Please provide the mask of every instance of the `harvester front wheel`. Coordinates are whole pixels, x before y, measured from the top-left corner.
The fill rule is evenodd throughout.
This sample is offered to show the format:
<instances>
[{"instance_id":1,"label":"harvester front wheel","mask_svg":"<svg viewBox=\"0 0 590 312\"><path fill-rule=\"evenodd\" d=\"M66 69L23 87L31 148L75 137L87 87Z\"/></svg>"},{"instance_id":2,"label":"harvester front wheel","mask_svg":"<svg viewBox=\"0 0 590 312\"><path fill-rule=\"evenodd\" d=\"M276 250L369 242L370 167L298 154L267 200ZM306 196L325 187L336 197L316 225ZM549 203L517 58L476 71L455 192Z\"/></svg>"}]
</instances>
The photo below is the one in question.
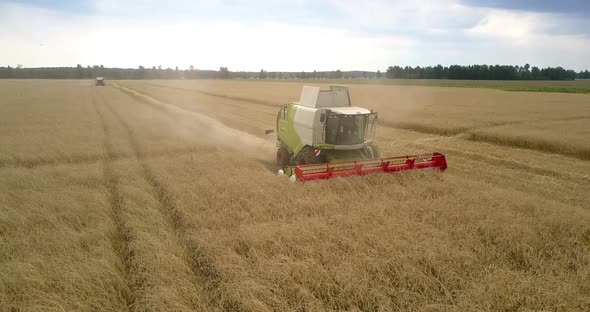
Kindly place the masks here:
<instances>
[{"instance_id":1,"label":"harvester front wheel","mask_svg":"<svg viewBox=\"0 0 590 312\"><path fill-rule=\"evenodd\" d=\"M296 160L297 164L302 165L307 165L314 164L323 163L325 162L325 158L323 154L320 150L317 150L309 146L305 146L299 153L296 158Z\"/></svg>"},{"instance_id":2,"label":"harvester front wheel","mask_svg":"<svg viewBox=\"0 0 590 312\"><path fill-rule=\"evenodd\" d=\"M282 145L277 148L277 166L279 170L286 168L289 164L290 154L286 146Z\"/></svg>"}]
</instances>

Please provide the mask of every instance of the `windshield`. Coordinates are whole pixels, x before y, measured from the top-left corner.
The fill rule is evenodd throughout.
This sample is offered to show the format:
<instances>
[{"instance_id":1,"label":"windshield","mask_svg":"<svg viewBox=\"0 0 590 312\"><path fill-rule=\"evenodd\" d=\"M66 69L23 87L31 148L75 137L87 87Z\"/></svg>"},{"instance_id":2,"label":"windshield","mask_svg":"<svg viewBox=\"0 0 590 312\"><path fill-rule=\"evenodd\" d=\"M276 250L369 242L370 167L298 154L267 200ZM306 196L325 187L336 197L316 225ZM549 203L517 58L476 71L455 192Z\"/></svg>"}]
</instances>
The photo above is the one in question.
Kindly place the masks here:
<instances>
[{"instance_id":1,"label":"windshield","mask_svg":"<svg viewBox=\"0 0 590 312\"><path fill-rule=\"evenodd\" d=\"M329 115L326 125L326 143L337 145L351 145L364 143L366 134L368 115L345 115L336 114L332 115Z\"/></svg>"}]
</instances>

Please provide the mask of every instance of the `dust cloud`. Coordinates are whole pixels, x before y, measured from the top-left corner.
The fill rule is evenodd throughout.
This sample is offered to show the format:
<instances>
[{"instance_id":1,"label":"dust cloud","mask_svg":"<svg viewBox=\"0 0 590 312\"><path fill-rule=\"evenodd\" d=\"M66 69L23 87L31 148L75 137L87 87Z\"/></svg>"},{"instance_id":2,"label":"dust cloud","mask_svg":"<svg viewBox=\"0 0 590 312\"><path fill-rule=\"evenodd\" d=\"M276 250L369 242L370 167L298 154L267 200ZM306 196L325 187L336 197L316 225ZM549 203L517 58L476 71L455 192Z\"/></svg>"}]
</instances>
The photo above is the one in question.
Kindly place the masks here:
<instances>
[{"instance_id":1,"label":"dust cloud","mask_svg":"<svg viewBox=\"0 0 590 312\"><path fill-rule=\"evenodd\" d=\"M198 141L235 150L244 154L249 157L264 161L272 161L275 151L274 141L275 137L271 136L265 139L230 127L215 119L205 115L170 104L163 102L129 88L114 84L112 85L140 100L174 113L174 124L171 124L171 131L183 136L187 136Z\"/></svg>"}]
</instances>

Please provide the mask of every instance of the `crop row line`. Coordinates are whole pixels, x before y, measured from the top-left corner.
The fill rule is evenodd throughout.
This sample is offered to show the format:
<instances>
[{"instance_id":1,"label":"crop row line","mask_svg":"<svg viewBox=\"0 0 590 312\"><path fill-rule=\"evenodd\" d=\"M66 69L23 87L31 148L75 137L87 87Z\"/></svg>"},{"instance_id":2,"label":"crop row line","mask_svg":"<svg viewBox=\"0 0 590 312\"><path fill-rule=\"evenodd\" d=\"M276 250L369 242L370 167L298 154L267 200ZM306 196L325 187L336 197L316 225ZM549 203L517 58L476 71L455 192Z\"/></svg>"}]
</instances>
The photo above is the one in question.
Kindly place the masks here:
<instances>
[{"instance_id":1,"label":"crop row line","mask_svg":"<svg viewBox=\"0 0 590 312\"><path fill-rule=\"evenodd\" d=\"M134 239L131 228L124 222L123 214L124 212L124 199L119 190L119 180L112 167L112 162L115 157L112 147L111 137L111 133L103 114L98 107L96 101L96 97L92 97L94 108L100 120L103 131L103 143L105 151L103 158L103 171L105 187L107 188L111 210L111 214L115 228L111 241L112 246L119 260L122 274L126 282L126 288L121 290L121 295L128 310L130 311L134 309L136 296L140 293L139 289L144 283L142 276L134 273L132 266L134 262L134 253L131 246Z\"/></svg>"},{"instance_id":2,"label":"crop row line","mask_svg":"<svg viewBox=\"0 0 590 312\"><path fill-rule=\"evenodd\" d=\"M37 158L22 158L0 159L0 168L7 167L15 167L34 168L44 166L72 165L83 164L90 164L99 162L103 160L104 156L103 154L92 154L88 155L76 155L70 156L62 155L51 158L45 158L41 157ZM165 156L179 156L194 153L199 151L198 147L190 147L186 148L174 148L169 150L155 151L144 154L145 158L155 158ZM127 153L111 151L109 158L113 161L121 159L128 159L136 156Z\"/></svg>"},{"instance_id":3,"label":"crop row line","mask_svg":"<svg viewBox=\"0 0 590 312\"><path fill-rule=\"evenodd\" d=\"M189 239L188 232L192 225L186 222L187 218L183 212L179 209L172 195L165 183L160 179L149 165L146 158L146 154L140 144L136 133L120 114L113 109L110 105L106 105L126 131L130 145L143 170L143 174L146 181L151 185L154 194L159 204L160 211L166 218L173 229L178 241L184 249L185 261L198 281L209 293L210 304L215 305L219 305L224 311L238 311L243 310L241 303L223 294L223 276L215 266L212 259L207 255L205 250L196 241ZM139 97L124 91L124 89L119 89L139 102L155 106ZM173 114L171 111L163 110L169 114ZM174 118L174 116L168 115L168 117Z\"/></svg>"},{"instance_id":4,"label":"crop row line","mask_svg":"<svg viewBox=\"0 0 590 312\"><path fill-rule=\"evenodd\" d=\"M505 136L490 135L474 132L474 131L503 126L510 125L516 125L537 122L565 121L590 119L590 116L578 116L576 117L558 118L545 120L513 121L489 124L485 126L475 127L440 128L422 124L386 121L380 121L380 124L390 128L435 135L453 137L468 141L488 143L496 145L520 148L571 157L577 158L583 160L590 160L590 149L582 147L578 148L535 139L514 138Z\"/></svg>"},{"instance_id":5,"label":"crop row line","mask_svg":"<svg viewBox=\"0 0 590 312\"><path fill-rule=\"evenodd\" d=\"M198 93L209 96L239 101L262 105L267 106L275 107L279 108L279 104L277 103L251 98L236 96L229 95L195 89L178 87L161 85L153 83L146 83L146 85L156 86L156 87L173 89L177 90L190 91Z\"/></svg>"}]
</instances>

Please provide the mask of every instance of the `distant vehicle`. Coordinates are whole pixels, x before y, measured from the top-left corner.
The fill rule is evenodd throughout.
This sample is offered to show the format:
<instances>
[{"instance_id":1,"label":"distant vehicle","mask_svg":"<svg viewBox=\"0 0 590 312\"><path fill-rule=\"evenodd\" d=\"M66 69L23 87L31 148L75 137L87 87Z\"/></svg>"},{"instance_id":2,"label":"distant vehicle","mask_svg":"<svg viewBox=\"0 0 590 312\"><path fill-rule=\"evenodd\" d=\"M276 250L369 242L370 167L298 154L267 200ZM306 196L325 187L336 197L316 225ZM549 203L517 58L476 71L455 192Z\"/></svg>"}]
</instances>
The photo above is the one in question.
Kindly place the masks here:
<instances>
[{"instance_id":1,"label":"distant vehicle","mask_svg":"<svg viewBox=\"0 0 590 312\"><path fill-rule=\"evenodd\" d=\"M105 86L105 84L104 77L97 77L96 80L96 86Z\"/></svg>"}]
</instances>

